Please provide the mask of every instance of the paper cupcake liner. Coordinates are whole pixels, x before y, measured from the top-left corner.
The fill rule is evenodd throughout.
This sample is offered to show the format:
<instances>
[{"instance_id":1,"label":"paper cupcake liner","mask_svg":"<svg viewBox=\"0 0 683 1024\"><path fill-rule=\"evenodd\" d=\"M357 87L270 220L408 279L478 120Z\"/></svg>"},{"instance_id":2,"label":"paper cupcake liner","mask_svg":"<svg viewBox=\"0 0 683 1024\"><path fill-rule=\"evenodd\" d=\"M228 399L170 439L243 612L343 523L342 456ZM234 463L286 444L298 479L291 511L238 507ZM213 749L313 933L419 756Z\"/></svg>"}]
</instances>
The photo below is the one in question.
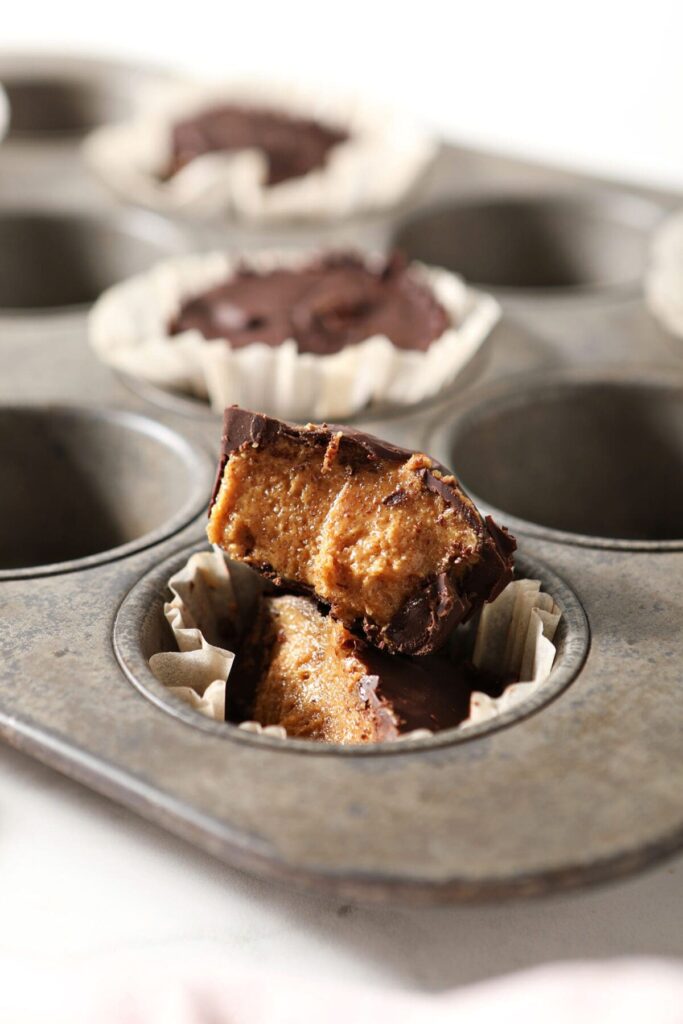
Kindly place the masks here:
<instances>
[{"instance_id":1,"label":"paper cupcake liner","mask_svg":"<svg viewBox=\"0 0 683 1024\"><path fill-rule=\"evenodd\" d=\"M257 574L240 564L229 561L219 549L194 553L184 567L169 580L168 586L174 598L164 605L164 613L174 635L178 651L154 653L149 662L153 674L169 691L209 718L223 721L225 716L225 696L234 657L228 645L237 643L253 615L256 599L266 585ZM520 681L508 686L498 699L476 692L472 694L469 717L459 725L461 729L492 719L518 704L542 686L549 676L557 652L553 641L561 613L551 596L541 591L541 583L536 580L524 579L511 582L495 601L483 608L476 630L472 660L477 668L499 675L515 675ZM263 726L250 720L239 724L240 729L287 738L282 726ZM402 735L401 739L430 735L426 729Z\"/></svg>"},{"instance_id":2,"label":"paper cupcake liner","mask_svg":"<svg viewBox=\"0 0 683 1024\"><path fill-rule=\"evenodd\" d=\"M683 338L683 210L668 219L655 234L652 245L650 266L645 281L645 291L648 304L653 313L669 331Z\"/></svg>"},{"instance_id":3,"label":"paper cupcake liner","mask_svg":"<svg viewBox=\"0 0 683 1024\"><path fill-rule=\"evenodd\" d=\"M3 139L9 129L10 113L9 101L6 92L0 83L0 143Z\"/></svg>"},{"instance_id":4,"label":"paper cupcake liner","mask_svg":"<svg viewBox=\"0 0 683 1024\"><path fill-rule=\"evenodd\" d=\"M332 220L366 210L392 207L401 201L434 158L438 146L433 138L418 128L412 120L391 110L375 109L359 98L342 98L290 83L234 82L211 88L187 87L168 89L132 121L95 130L84 143L84 157L103 181L124 198L161 211L200 217L226 215L257 222L292 220ZM349 139L331 149L324 167L270 187L265 185L267 169L264 155L256 150L207 154L197 158L166 182L160 179L171 158L171 129L176 122L215 105L234 102L306 117L347 130Z\"/></svg>"},{"instance_id":5,"label":"paper cupcake liner","mask_svg":"<svg viewBox=\"0 0 683 1024\"><path fill-rule=\"evenodd\" d=\"M449 328L423 352L397 349L386 336L375 336L330 355L299 353L295 339L275 347L259 343L232 349L227 341L207 341L196 329L170 337L167 326L184 301L227 280L241 265L262 273L279 266L297 267L308 262L316 254L272 251L235 257L222 252L176 257L111 288L100 297L89 316L90 340L101 359L121 371L165 388L191 394L209 401L217 412L234 403L262 410L280 418L321 420L347 417L375 403L408 405L435 394L453 380L474 355L498 321L501 310L493 297L467 287L459 277L445 270L413 264L413 271L432 290L449 317Z\"/></svg>"}]
</instances>

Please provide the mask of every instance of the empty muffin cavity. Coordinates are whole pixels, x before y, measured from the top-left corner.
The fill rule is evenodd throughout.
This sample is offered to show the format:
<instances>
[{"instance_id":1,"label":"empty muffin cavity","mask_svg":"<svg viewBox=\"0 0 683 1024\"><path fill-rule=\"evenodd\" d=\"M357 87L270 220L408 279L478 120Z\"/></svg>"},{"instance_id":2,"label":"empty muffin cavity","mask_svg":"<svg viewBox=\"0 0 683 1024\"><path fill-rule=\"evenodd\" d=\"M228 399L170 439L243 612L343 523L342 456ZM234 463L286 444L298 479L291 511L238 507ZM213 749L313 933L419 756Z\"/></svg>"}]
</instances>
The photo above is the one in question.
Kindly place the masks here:
<instances>
[{"instance_id":1,"label":"empty muffin cavity","mask_svg":"<svg viewBox=\"0 0 683 1024\"><path fill-rule=\"evenodd\" d=\"M74 78L54 76L36 77L17 75L5 80L11 111L10 137L26 137L66 135L73 136L81 135L102 122L118 119L125 110L125 104L121 103L121 97L98 83L87 82Z\"/></svg>"},{"instance_id":2,"label":"empty muffin cavity","mask_svg":"<svg viewBox=\"0 0 683 1024\"><path fill-rule=\"evenodd\" d=\"M628 195L558 195L554 196L517 196L462 199L414 214L400 225L393 242L412 258L450 269L463 275L468 281L500 289L550 292L635 286L642 278L647 264L649 235L662 213L656 204Z\"/></svg>"},{"instance_id":3,"label":"empty muffin cavity","mask_svg":"<svg viewBox=\"0 0 683 1024\"><path fill-rule=\"evenodd\" d=\"M139 102L142 89L159 80L159 74L140 67L93 60L17 54L0 58L0 78L8 97L10 112L10 139L35 140L76 139L98 126L119 121L131 114Z\"/></svg>"},{"instance_id":4,"label":"empty muffin cavity","mask_svg":"<svg viewBox=\"0 0 683 1024\"><path fill-rule=\"evenodd\" d=\"M22 313L77 309L89 305L108 287L131 274L141 271L163 256L182 250L186 245L183 234L161 218L140 212L113 214L87 214L41 209L0 209L0 311L7 313Z\"/></svg>"},{"instance_id":5,"label":"empty muffin cavity","mask_svg":"<svg viewBox=\"0 0 683 1024\"><path fill-rule=\"evenodd\" d=\"M84 567L115 558L152 543L176 531L200 511L205 502L212 472L206 456L173 432L151 420L128 413L50 406L46 407L7 407L0 410L0 465L3 477L0 542L0 577L37 575Z\"/></svg>"},{"instance_id":6,"label":"empty muffin cavity","mask_svg":"<svg viewBox=\"0 0 683 1024\"><path fill-rule=\"evenodd\" d=\"M458 467L461 484L487 508L497 511L515 532L529 532L577 542L604 546L653 548L682 545L683 541L683 390L675 380L617 378L613 379L547 379L510 390L507 386L484 398L446 424L430 442L443 460Z\"/></svg>"}]
</instances>

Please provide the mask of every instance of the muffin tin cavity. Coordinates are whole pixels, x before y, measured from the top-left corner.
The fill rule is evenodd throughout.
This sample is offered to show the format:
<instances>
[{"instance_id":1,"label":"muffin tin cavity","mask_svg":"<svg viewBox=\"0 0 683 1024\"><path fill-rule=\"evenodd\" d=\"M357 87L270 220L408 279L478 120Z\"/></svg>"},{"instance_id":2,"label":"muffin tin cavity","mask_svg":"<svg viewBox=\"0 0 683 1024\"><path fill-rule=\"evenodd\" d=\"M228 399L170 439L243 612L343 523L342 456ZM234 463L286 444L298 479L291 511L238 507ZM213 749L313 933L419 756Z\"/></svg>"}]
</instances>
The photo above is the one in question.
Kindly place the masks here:
<instances>
[{"instance_id":1,"label":"muffin tin cavity","mask_svg":"<svg viewBox=\"0 0 683 1024\"><path fill-rule=\"evenodd\" d=\"M163 425L132 413L81 408L16 406L0 408L0 466L3 482L0 504L0 578L47 574L94 565L145 547L177 531L205 508L211 483L212 469L209 457Z\"/></svg>"},{"instance_id":2,"label":"muffin tin cavity","mask_svg":"<svg viewBox=\"0 0 683 1024\"><path fill-rule=\"evenodd\" d=\"M126 105L121 96L104 87L99 83L91 83L66 77L40 77L36 78L20 75L11 78L4 83L9 99L11 112L10 137L56 135L81 135L104 121L116 120L125 114Z\"/></svg>"},{"instance_id":3,"label":"muffin tin cavity","mask_svg":"<svg viewBox=\"0 0 683 1024\"><path fill-rule=\"evenodd\" d=\"M513 530L571 542L602 546L648 548L683 547L683 386L669 377L650 379L554 379L500 391L482 400L441 430L431 447L447 464L456 467L463 486Z\"/></svg>"},{"instance_id":4,"label":"muffin tin cavity","mask_svg":"<svg viewBox=\"0 0 683 1024\"><path fill-rule=\"evenodd\" d=\"M194 549L186 548L170 557L141 578L122 603L114 626L114 647L122 668L131 682L146 696L160 708L188 724L233 742L271 746L293 752L343 756L368 756L417 750L463 742L523 719L558 696L578 674L587 655L589 644L588 624L580 601L564 582L544 565L520 553L516 559L516 576L540 579L544 591L550 593L560 607L562 615L555 638L558 653L549 679L534 690L531 696L494 719L461 729L447 729L428 737L374 744L369 746L343 746L302 739L281 739L264 734L254 734L227 723L212 721L174 696L151 672L148 664L150 656L161 651L177 650L170 628L163 614L163 602L171 598L166 583L185 563ZM467 627L461 628L466 643Z\"/></svg>"},{"instance_id":5,"label":"muffin tin cavity","mask_svg":"<svg viewBox=\"0 0 683 1024\"><path fill-rule=\"evenodd\" d=\"M78 308L91 304L104 289L122 279L145 269L163 257L182 251L185 247L184 235L170 223L154 215L141 212L89 214L45 209L4 209L0 210L0 310L9 313L45 312Z\"/></svg>"},{"instance_id":6,"label":"muffin tin cavity","mask_svg":"<svg viewBox=\"0 0 683 1024\"><path fill-rule=\"evenodd\" d=\"M573 194L537 197L519 196L466 199L451 202L419 212L403 222L394 236L394 243L411 257L433 265L441 265L461 274L470 282L500 289L551 291L578 290L635 286L640 281L646 266L649 233L661 216L660 208L654 203L624 194L596 197Z\"/></svg>"},{"instance_id":7,"label":"muffin tin cavity","mask_svg":"<svg viewBox=\"0 0 683 1024\"><path fill-rule=\"evenodd\" d=\"M62 137L71 139L78 138L97 126L126 118L133 113L141 87L151 75L143 70L95 61L28 55L0 57L0 81L7 93L10 107L10 139L52 140Z\"/></svg>"}]
</instances>

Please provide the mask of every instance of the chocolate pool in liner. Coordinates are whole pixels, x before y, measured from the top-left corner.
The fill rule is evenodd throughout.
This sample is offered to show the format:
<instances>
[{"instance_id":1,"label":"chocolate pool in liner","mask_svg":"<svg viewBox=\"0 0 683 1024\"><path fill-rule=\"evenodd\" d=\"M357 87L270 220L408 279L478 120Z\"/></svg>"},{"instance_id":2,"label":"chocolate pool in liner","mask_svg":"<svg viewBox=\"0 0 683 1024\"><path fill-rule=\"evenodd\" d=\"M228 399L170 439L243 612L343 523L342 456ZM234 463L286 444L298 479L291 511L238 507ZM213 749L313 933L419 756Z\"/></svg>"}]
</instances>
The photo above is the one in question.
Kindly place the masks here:
<instances>
[{"instance_id":1,"label":"chocolate pool in liner","mask_svg":"<svg viewBox=\"0 0 683 1024\"><path fill-rule=\"evenodd\" d=\"M464 281L447 271L414 263L410 267L411 277L430 290L448 317L447 328L424 350L398 348L384 335L375 335L328 355L301 351L293 337L276 346L260 343L256 332L252 344L233 348L227 338L208 340L195 328L171 336L170 325L184 303L223 283L244 268L264 275L279 268L296 270L322 254L273 250L233 257L221 251L181 256L164 262L106 291L94 306L89 321L90 341L101 359L123 373L166 389L208 400L217 413L233 403L267 410L272 415L295 420L345 418L379 404L412 405L442 390L460 374L486 341L501 315L498 303L490 296L467 287ZM377 258L368 256L368 269L377 266Z\"/></svg>"},{"instance_id":2,"label":"chocolate pool in liner","mask_svg":"<svg viewBox=\"0 0 683 1024\"><path fill-rule=\"evenodd\" d=\"M228 559L218 550L193 553L184 567L167 582L173 598L164 605L164 612L179 650L152 654L149 663L153 674L175 695L207 717L221 722L225 717L226 692L235 660L235 650L253 617L258 599L267 584L256 573ZM496 699L476 690L471 695L469 716L459 725L460 729L487 721L519 705L538 690L548 678L556 655L554 638L561 612L551 596L541 591L539 580L525 579L513 581L492 604L484 606L475 629L466 638L473 666L491 676L516 679ZM286 731L278 725L262 727L258 722L247 721L238 725L242 730L286 738ZM403 732L398 739L413 738L431 735L426 729ZM454 680L459 669L454 661Z\"/></svg>"}]
</instances>

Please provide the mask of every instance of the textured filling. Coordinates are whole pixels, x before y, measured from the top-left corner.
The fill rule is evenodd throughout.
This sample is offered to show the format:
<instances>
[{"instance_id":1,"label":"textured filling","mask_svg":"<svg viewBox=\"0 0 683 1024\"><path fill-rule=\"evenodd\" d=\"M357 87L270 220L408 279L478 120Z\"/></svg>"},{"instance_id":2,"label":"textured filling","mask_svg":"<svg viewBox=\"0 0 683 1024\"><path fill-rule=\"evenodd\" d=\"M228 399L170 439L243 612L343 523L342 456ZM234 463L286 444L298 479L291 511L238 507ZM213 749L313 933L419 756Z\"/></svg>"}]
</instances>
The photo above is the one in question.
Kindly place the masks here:
<instances>
[{"instance_id":1,"label":"textured filling","mask_svg":"<svg viewBox=\"0 0 683 1024\"><path fill-rule=\"evenodd\" d=\"M353 640L341 623L322 615L310 599L293 596L265 598L255 629L247 642L257 652L251 656L261 660L260 670L256 673L251 717L263 725L282 725L289 735L338 743L375 742L378 738L376 720L361 695L361 688L367 669L355 655Z\"/></svg>"},{"instance_id":2,"label":"textured filling","mask_svg":"<svg viewBox=\"0 0 683 1024\"><path fill-rule=\"evenodd\" d=\"M422 582L457 564L462 571L477 558L480 542L475 509L464 495L461 507L453 506L424 485L424 469L434 472L430 459L417 453L403 463L379 459L375 463L352 467L338 461L333 438L327 450L281 438L265 449L248 445L230 456L225 465L221 486L210 516L208 536L232 557L272 572L281 581L306 585L331 607L335 616L351 627L364 617L381 625L388 624Z\"/></svg>"}]
</instances>

